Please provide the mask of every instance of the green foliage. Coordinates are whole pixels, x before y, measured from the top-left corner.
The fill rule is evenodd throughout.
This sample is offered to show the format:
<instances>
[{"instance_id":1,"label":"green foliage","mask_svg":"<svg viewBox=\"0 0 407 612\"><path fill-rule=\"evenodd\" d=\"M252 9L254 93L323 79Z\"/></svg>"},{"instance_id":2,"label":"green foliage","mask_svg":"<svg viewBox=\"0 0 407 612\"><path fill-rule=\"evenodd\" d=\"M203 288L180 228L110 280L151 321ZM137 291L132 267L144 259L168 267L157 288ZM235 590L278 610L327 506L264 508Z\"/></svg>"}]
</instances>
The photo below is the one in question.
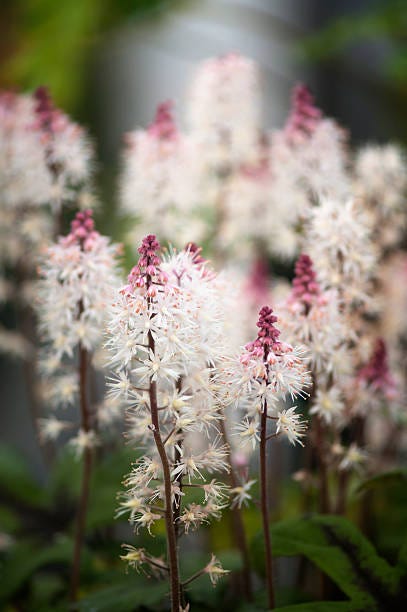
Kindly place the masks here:
<instances>
[{"instance_id":1,"label":"green foliage","mask_svg":"<svg viewBox=\"0 0 407 612\"><path fill-rule=\"evenodd\" d=\"M394 485L399 486L399 485L405 487L407 484L407 470L403 469L397 469L377 474L370 478L366 479L360 483L356 491L358 493L364 493L371 490L375 490L375 489Z\"/></svg>"},{"instance_id":2,"label":"green foliage","mask_svg":"<svg viewBox=\"0 0 407 612\"><path fill-rule=\"evenodd\" d=\"M20 589L21 589L34 573L40 569L57 564L63 564L67 567L70 565L72 557L72 542L65 538L61 537L58 541L45 548L39 548L37 542L26 542L15 545L3 561L1 571L2 579L0 583L0 602L5 602Z\"/></svg>"},{"instance_id":3,"label":"green foliage","mask_svg":"<svg viewBox=\"0 0 407 612\"><path fill-rule=\"evenodd\" d=\"M52 0L17 0L7 12L7 18L15 21L13 29L17 40L13 41L14 54L2 67L3 79L24 89L32 89L41 84L49 85L55 101L69 112L77 105L94 48L101 34L129 18L153 17L174 5L175 0L71 0L67 2L56 2Z\"/></svg>"},{"instance_id":4,"label":"green foliage","mask_svg":"<svg viewBox=\"0 0 407 612\"><path fill-rule=\"evenodd\" d=\"M44 490L34 481L24 457L14 449L4 446L0 446L0 502L6 502L11 506L15 505L20 506L28 505L37 508L45 507L46 501L46 496Z\"/></svg>"},{"instance_id":5,"label":"green foliage","mask_svg":"<svg viewBox=\"0 0 407 612\"><path fill-rule=\"evenodd\" d=\"M387 41L386 55L377 72L381 78L381 87L391 96L400 96L404 98L407 94L407 48L405 35L407 28L407 3L403 0L386 0L373 4L363 11L337 18L304 41L301 46L301 54L311 62L335 59L352 45L372 41ZM392 102L397 107L397 97ZM405 101L400 103L404 110Z\"/></svg>"},{"instance_id":6,"label":"green foliage","mask_svg":"<svg viewBox=\"0 0 407 612\"><path fill-rule=\"evenodd\" d=\"M342 606L337 609L359 610L364 612L387 609L398 609L407 604L407 595L402 585L406 575L404 564L406 560L404 546L400 554L399 566L394 567L378 555L374 547L351 522L344 518L335 516L322 516L317 515L306 518L286 520L276 524L271 528L274 556L294 556L303 555L332 579L349 599L349 602L340 602ZM263 557L263 540L259 534L254 543L254 558L258 559ZM317 610L315 603L281 608L283 610Z\"/></svg>"},{"instance_id":7,"label":"green foliage","mask_svg":"<svg viewBox=\"0 0 407 612\"><path fill-rule=\"evenodd\" d=\"M136 610L139 606L143 606L143 609L150 609L168 596L168 585L164 582L157 582L152 579L148 580L132 573L128 578L123 580L119 583L100 590L84 598L80 601L78 609L83 612L110 612L113 610L117 610L121 612L130 612Z\"/></svg>"},{"instance_id":8,"label":"green foliage","mask_svg":"<svg viewBox=\"0 0 407 612\"><path fill-rule=\"evenodd\" d=\"M350 612L355 612L355 608L352 603L348 602L325 601L321 602L312 602L290 606L279 607L274 610L281 612Z\"/></svg>"},{"instance_id":9,"label":"green foliage","mask_svg":"<svg viewBox=\"0 0 407 612\"><path fill-rule=\"evenodd\" d=\"M360 505L368 510L368 529L374 536L376 545L383 555L395 562L399 553L400 543L400 534L404 533L407 522L407 471L403 469L394 469L376 475L361 482L355 492Z\"/></svg>"}]
</instances>

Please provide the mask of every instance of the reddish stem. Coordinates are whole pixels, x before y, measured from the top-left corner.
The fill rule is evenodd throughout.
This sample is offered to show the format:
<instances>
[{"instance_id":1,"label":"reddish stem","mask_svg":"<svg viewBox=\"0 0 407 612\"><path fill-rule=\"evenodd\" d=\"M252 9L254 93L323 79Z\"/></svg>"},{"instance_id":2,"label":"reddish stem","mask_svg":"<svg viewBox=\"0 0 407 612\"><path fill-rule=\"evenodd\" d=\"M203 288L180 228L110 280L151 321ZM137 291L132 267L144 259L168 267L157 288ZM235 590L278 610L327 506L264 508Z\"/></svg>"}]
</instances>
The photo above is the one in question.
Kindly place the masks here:
<instances>
[{"instance_id":1,"label":"reddish stem","mask_svg":"<svg viewBox=\"0 0 407 612\"><path fill-rule=\"evenodd\" d=\"M71 601L76 601L78 593L81 555L83 546L89 495L92 464L92 449L88 446L84 448L83 464L82 481L79 505L76 520L74 551L71 576L70 597ZM81 427L86 432L91 431L91 417L88 405L87 392L88 356L86 349L80 346L79 353L80 402L81 418Z\"/></svg>"},{"instance_id":2,"label":"reddish stem","mask_svg":"<svg viewBox=\"0 0 407 612\"><path fill-rule=\"evenodd\" d=\"M269 515L267 489L267 459L266 455L267 445L267 402L264 401L263 411L261 415L260 451L260 476L261 498L261 509L262 517L265 552L266 583L268 595L268 605L269 609L274 609L275 604L273 580L272 555L271 540L269 526Z\"/></svg>"},{"instance_id":3,"label":"reddish stem","mask_svg":"<svg viewBox=\"0 0 407 612\"><path fill-rule=\"evenodd\" d=\"M251 580L251 567L249 553L245 531L241 509L235 506L232 510L233 530L233 534L235 538L236 544L240 551L243 563L242 579L243 583L242 585L244 594L247 601L253 601L253 594ZM220 418L220 425L221 431L225 444L229 450L229 455L228 453L230 471L229 474L229 480L232 488L236 488L240 485L230 458L230 446L227 435L224 420Z\"/></svg>"},{"instance_id":4,"label":"reddish stem","mask_svg":"<svg viewBox=\"0 0 407 612\"><path fill-rule=\"evenodd\" d=\"M165 504L165 517L169 568L171 591L171 608L172 612L180 612L181 592L179 574L177 548L177 540L173 518L171 476L169 463L164 444L161 437L158 413L157 392L157 385L155 381L150 380L149 390L149 394L152 424L154 440L162 463L164 482ZM148 333L148 342L150 350L154 353L155 349L155 343L151 332Z\"/></svg>"}]
</instances>

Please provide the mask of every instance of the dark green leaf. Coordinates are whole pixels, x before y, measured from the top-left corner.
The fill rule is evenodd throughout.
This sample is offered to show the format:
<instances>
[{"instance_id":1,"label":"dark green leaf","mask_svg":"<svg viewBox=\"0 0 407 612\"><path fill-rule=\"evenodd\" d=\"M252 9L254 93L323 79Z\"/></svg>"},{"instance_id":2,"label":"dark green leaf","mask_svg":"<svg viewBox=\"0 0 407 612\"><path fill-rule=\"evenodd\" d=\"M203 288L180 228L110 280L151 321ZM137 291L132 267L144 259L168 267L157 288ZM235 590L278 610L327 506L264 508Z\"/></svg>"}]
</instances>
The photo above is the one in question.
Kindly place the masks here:
<instances>
[{"instance_id":1,"label":"dark green leaf","mask_svg":"<svg viewBox=\"0 0 407 612\"><path fill-rule=\"evenodd\" d=\"M341 517L331 516L315 516L308 518L282 521L271 528L274 555L283 556L304 555L332 579L350 599L355 606L364 611L375 610L380 606L391 606L396 596L397 580L397 572L385 560L378 556L374 548L352 523ZM262 548L262 539L260 536L256 541L257 548Z\"/></svg>"},{"instance_id":2,"label":"dark green leaf","mask_svg":"<svg viewBox=\"0 0 407 612\"><path fill-rule=\"evenodd\" d=\"M126 580L121 583L98 591L81 600L79 604L79 610L83 612L111 612L113 609L121 612L127 612L134 611L139 606L147 607L156 605L168 596L169 586L164 582L158 583L152 579L148 580L137 575L132 575L131 578Z\"/></svg>"},{"instance_id":3,"label":"dark green leaf","mask_svg":"<svg viewBox=\"0 0 407 612\"><path fill-rule=\"evenodd\" d=\"M33 543L25 543L15 546L9 553L2 565L0 588L0 601L5 601L22 587L24 583L30 579L34 572L41 568L55 564L63 563L70 565L72 558L72 543L65 539L63 539L47 548L40 549Z\"/></svg>"}]
</instances>

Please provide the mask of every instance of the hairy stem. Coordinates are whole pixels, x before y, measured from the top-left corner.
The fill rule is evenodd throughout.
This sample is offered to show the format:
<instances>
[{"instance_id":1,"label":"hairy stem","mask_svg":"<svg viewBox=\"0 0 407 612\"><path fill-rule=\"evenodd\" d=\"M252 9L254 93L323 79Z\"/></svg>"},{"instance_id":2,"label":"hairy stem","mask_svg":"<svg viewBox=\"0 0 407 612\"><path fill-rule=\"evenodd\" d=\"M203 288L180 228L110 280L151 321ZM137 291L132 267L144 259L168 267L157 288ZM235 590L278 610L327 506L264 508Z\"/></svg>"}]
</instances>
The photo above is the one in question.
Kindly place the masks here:
<instances>
[{"instance_id":1,"label":"hairy stem","mask_svg":"<svg viewBox=\"0 0 407 612\"><path fill-rule=\"evenodd\" d=\"M261 498L261 509L262 517L265 552L266 583L268 595L268 605L269 609L274 609L274 593L273 578L272 557L271 540L269 526L269 514L267 492L267 459L266 455L267 443L267 402L265 399L261 419L260 448L260 476Z\"/></svg>"},{"instance_id":2,"label":"hairy stem","mask_svg":"<svg viewBox=\"0 0 407 612\"><path fill-rule=\"evenodd\" d=\"M253 601L253 595L251 579L251 567L247 541L241 509L236 506L231 510L233 523L233 533L237 547L240 551L243 563L242 578L242 584L244 595L247 601ZM231 449L228 439L225 424L223 419L220 419L220 427L224 442L229 451L228 456L230 470L228 475L231 488L236 488L240 485L231 460L230 448Z\"/></svg>"},{"instance_id":3,"label":"hairy stem","mask_svg":"<svg viewBox=\"0 0 407 612\"><path fill-rule=\"evenodd\" d=\"M164 482L165 504L165 517L167 540L168 557L171 591L171 608L172 612L179 612L181 599L181 594L178 563L177 542L175 527L173 519L171 476L169 463L164 444L161 437L158 413L157 392L157 385L155 381L150 380L149 391L150 406L154 440L162 463ZM148 335L149 347L154 354L155 348L155 342L150 331Z\"/></svg>"},{"instance_id":4,"label":"hairy stem","mask_svg":"<svg viewBox=\"0 0 407 612\"><path fill-rule=\"evenodd\" d=\"M76 601L78 592L79 582L81 556L83 545L86 522L90 485L92 465L92 449L87 445L84 450L83 463L82 481L80 497L76 520L74 547L74 552L72 565L70 589L70 595L71 601ZM79 363L80 397L81 427L86 433L91 431L91 415L89 409L87 395L88 359L88 355L86 350L81 345L79 348Z\"/></svg>"}]
</instances>

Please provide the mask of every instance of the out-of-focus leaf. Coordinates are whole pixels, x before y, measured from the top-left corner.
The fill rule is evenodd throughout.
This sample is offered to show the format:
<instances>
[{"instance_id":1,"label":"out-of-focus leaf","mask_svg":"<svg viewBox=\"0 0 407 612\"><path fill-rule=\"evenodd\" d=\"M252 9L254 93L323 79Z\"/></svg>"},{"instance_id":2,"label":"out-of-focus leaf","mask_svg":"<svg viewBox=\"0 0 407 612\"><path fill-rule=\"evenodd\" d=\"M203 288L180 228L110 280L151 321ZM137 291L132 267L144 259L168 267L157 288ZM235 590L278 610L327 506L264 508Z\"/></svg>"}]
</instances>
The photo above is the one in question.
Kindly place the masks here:
<instances>
[{"instance_id":1,"label":"out-of-focus leaf","mask_svg":"<svg viewBox=\"0 0 407 612\"><path fill-rule=\"evenodd\" d=\"M397 571L378 555L373 547L352 523L341 517L317 515L307 518L283 521L274 525L271 530L274 556L304 555L331 578L350 599L355 608L366 611L382 609L386 606L393 610L405 596L397 591L398 575ZM254 558L263 557L263 541L260 535L255 542L255 553Z\"/></svg>"},{"instance_id":2,"label":"out-of-focus leaf","mask_svg":"<svg viewBox=\"0 0 407 612\"><path fill-rule=\"evenodd\" d=\"M407 25L407 6L404 0L387 0L367 10L335 19L328 25L307 39L302 46L305 53L312 60L327 59L342 51L350 44L369 39L374 40L380 37L396 40L405 40L405 33Z\"/></svg>"},{"instance_id":3,"label":"out-of-focus leaf","mask_svg":"<svg viewBox=\"0 0 407 612\"><path fill-rule=\"evenodd\" d=\"M121 583L98 591L84 598L79 602L78 609L83 612L111 612L115 610L122 612L130 612L136 610L139 606L143 606L143 609L147 609L151 606L158 604L168 596L169 587L166 582L157 582L150 578L150 585L147 579L133 574L130 579L125 580Z\"/></svg>"},{"instance_id":4,"label":"out-of-focus leaf","mask_svg":"<svg viewBox=\"0 0 407 612\"><path fill-rule=\"evenodd\" d=\"M324 601L314 601L316 602L311 602L275 608L275 612L356 612L357 608L350 602Z\"/></svg>"},{"instance_id":5,"label":"out-of-focus leaf","mask_svg":"<svg viewBox=\"0 0 407 612\"><path fill-rule=\"evenodd\" d=\"M46 498L44 491L35 480L29 469L28 463L24 460L23 456L13 449L1 445L0 450L0 504L3 500L7 505L7 502L28 504L33 507L40 508L45 506Z\"/></svg>"},{"instance_id":6,"label":"out-of-focus leaf","mask_svg":"<svg viewBox=\"0 0 407 612\"><path fill-rule=\"evenodd\" d=\"M6 557L2 564L1 572L0 591L0 601L6 601L26 583L38 569L60 563L69 565L71 562L73 549L72 542L65 539L60 539L62 540L46 548L40 548L36 543L25 543L15 546ZM87 558L84 554L83 559Z\"/></svg>"},{"instance_id":7,"label":"out-of-focus leaf","mask_svg":"<svg viewBox=\"0 0 407 612\"><path fill-rule=\"evenodd\" d=\"M407 486L407 470L398 469L382 473L376 475L372 477L361 482L356 490L357 493L363 493L370 490L380 487L385 486L389 486L398 485Z\"/></svg>"},{"instance_id":8,"label":"out-of-focus leaf","mask_svg":"<svg viewBox=\"0 0 407 612\"><path fill-rule=\"evenodd\" d=\"M116 451L101 459L95 461L94 470L92 478L91 492L87 520L87 524L90 529L94 529L111 525L116 523L115 516L118 505L117 496L119 491L123 488L121 484L126 473L130 472L131 464L137 459L139 455L136 451L132 451L129 447L125 447L119 451ZM123 516L124 520L127 520L127 516Z\"/></svg>"},{"instance_id":9,"label":"out-of-focus leaf","mask_svg":"<svg viewBox=\"0 0 407 612\"><path fill-rule=\"evenodd\" d=\"M53 467L47 489L49 497L54 501L61 498L68 498L73 499L78 497L81 483L82 467L81 461L77 459L71 449L65 449L58 457Z\"/></svg>"},{"instance_id":10,"label":"out-of-focus leaf","mask_svg":"<svg viewBox=\"0 0 407 612\"><path fill-rule=\"evenodd\" d=\"M66 589L66 585L63 580L62 577L52 573L44 571L35 576L32 581L32 585L30 601L29 605L31 610L37 610L43 612L66 612L66 602L62 601L60 596Z\"/></svg>"}]
</instances>

